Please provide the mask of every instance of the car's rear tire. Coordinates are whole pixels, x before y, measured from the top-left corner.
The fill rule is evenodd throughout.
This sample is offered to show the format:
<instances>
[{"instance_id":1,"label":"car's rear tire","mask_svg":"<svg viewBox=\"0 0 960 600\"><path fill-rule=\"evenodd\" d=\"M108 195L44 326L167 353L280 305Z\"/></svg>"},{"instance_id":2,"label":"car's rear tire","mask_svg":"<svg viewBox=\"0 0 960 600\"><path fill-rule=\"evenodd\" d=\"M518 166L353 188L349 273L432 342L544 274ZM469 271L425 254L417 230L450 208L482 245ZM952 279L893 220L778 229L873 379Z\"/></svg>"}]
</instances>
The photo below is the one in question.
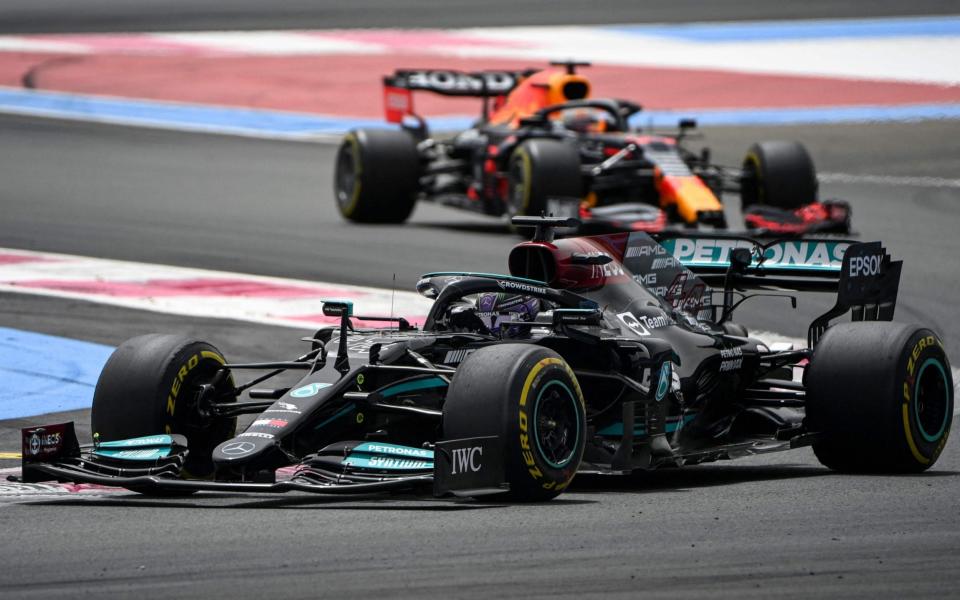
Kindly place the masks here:
<instances>
[{"instance_id":1,"label":"car's rear tire","mask_svg":"<svg viewBox=\"0 0 960 600\"><path fill-rule=\"evenodd\" d=\"M453 377L443 410L443 433L447 440L495 435L504 444L504 472L510 487L509 498L515 501L545 501L559 495L573 479L582 458L586 437L585 408L581 390L573 372L563 359L552 350L529 344L505 344L478 349L468 358Z\"/></svg>"},{"instance_id":2,"label":"car's rear tire","mask_svg":"<svg viewBox=\"0 0 960 600\"><path fill-rule=\"evenodd\" d=\"M803 145L794 141L766 141L753 144L748 150L743 162L743 178L741 182L741 198L743 210L759 204L788 210L792 210L815 201L817 197L818 183L813 162L809 154Z\"/></svg>"},{"instance_id":3,"label":"car's rear tire","mask_svg":"<svg viewBox=\"0 0 960 600\"><path fill-rule=\"evenodd\" d=\"M419 191L420 161L416 140L409 132L402 130L372 130L352 130L344 138L339 148L335 168L334 194L337 206L342 216L351 221L362 223L401 223L407 220L414 208Z\"/></svg>"},{"instance_id":4,"label":"car's rear tire","mask_svg":"<svg viewBox=\"0 0 960 600\"><path fill-rule=\"evenodd\" d=\"M508 216L539 216L546 211L548 198L581 198L583 194L583 182L580 170L580 159L579 152L575 144L553 139L532 139L524 142L514 151L509 160L507 210Z\"/></svg>"},{"instance_id":5,"label":"car's rear tire","mask_svg":"<svg viewBox=\"0 0 960 600\"><path fill-rule=\"evenodd\" d=\"M187 438L189 452L185 466L186 476L205 477L213 473L212 452L217 445L233 436L236 428L236 418L215 418L203 414L195 402L199 385L214 383L214 377L226 362L215 346L188 337L170 334L151 334L133 338L120 345L109 358L96 384L91 414L92 430L102 442L158 434L184 434ZM234 386L231 376L217 382L217 392L229 392ZM228 394L222 401L231 401L233 397Z\"/></svg>"},{"instance_id":6,"label":"car's rear tire","mask_svg":"<svg viewBox=\"0 0 960 600\"><path fill-rule=\"evenodd\" d=\"M941 453L949 435L954 405L952 374L942 343L935 333L920 326L886 322L857 322L839 324L829 328L817 346L806 374L807 402L807 427L820 435L813 447L820 462L834 470L845 472L920 472L933 465Z\"/></svg>"}]
</instances>

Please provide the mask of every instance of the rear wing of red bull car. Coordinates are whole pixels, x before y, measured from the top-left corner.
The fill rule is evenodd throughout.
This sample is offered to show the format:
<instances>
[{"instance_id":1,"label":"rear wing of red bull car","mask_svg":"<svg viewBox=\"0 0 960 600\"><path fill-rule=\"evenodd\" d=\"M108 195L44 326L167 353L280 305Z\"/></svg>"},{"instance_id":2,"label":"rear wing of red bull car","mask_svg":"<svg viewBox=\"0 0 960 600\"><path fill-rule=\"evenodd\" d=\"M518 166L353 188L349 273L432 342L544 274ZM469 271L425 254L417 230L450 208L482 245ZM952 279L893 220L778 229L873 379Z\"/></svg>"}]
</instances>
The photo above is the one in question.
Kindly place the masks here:
<instances>
[{"instance_id":1,"label":"rear wing of red bull car","mask_svg":"<svg viewBox=\"0 0 960 600\"><path fill-rule=\"evenodd\" d=\"M735 290L802 291L836 292L837 298L834 307L813 321L808 331L808 344L812 348L820 339L832 320L849 312L853 321L893 320L903 261L893 261L880 242L861 242L831 239L796 239L761 241L739 236L703 236L676 233L659 235L657 242L683 266L712 288L724 290L724 313L733 309L732 297Z\"/></svg>"},{"instance_id":2,"label":"rear wing of red bull car","mask_svg":"<svg viewBox=\"0 0 960 600\"><path fill-rule=\"evenodd\" d=\"M525 71L490 71L468 72L452 70L432 70L428 69L412 70L401 69L383 78L385 118L390 123L402 124L407 117L423 121L415 112L413 98L413 91L427 91L447 96L460 97L474 97L483 99L483 115L485 119L491 109L489 100L494 99L494 107L507 96L529 72Z\"/></svg>"}]
</instances>

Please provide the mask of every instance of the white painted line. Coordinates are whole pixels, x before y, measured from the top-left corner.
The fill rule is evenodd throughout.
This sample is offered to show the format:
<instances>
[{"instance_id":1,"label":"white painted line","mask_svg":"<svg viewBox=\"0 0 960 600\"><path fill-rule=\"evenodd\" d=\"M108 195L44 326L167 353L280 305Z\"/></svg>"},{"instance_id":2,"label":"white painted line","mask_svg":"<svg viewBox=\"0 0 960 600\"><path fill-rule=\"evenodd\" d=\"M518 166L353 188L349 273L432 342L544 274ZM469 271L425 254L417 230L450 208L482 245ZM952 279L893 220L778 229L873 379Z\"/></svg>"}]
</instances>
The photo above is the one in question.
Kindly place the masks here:
<instances>
[{"instance_id":1,"label":"white painted line","mask_svg":"<svg viewBox=\"0 0 960 600\"><path fill-rule=\"evenodd\" d=\"M825 183L876 184L876 185L941 188L960 188L960 179L956 178L931 177L923 176L901 176L866 174L834 173L818 173L819 181Z\"/></svg>"},{"instance_id":2,"label":"white painted line","mask_svg":"<svg viewBox=\"0 0 960 600\"><path fill-rule=\"evenodd\" d=\"M0 51L114 54L276 56L280 55L401 54L413 52L444 57L523 60L540 63L566 56L602 64L674 68L728 70L755 73L834 77L866 80L920 82L947 85L960 84L960 70L950 56L960 56L960 29L954 16L909 21L905 19L835 20L735 23L700 23L609 26L549 26L403 30L393 29L290 31L29 35L0 36ZM412 42L412 34L421 38L421 43ZM798 28L806 28L806 32L797 36ZM732 31L739 27L743 36Z\"/></svg>"},{"instance_id":3,"label":"white painted line","mask_svg":"<svg viewBox=\"0 0 960 600\"><path fill-rule=\"evenodd\" d=\"M415 323L422 323L432 303L415 292L386 290L369 287L307 281L198 269L185 268L10 249L0 249L0 291L34 294L83 300L136 309L189 316L232 319L306 329L337 321L322 315L322 299L346 299L354 302L356 314L378 316L403 316Z\"/></svg>"},{"instance_id":4,"label":"white painted line","mask_svg":"<svg viewBox=\"0 0 960 600\"><path fill-rule=\"evenodd\" d=\"M162 33L150 34L153 39L161 41L169 41L209 53L219 52L240 55L257 55L274 56L291 55L366 54L382 54L385 50L381 44L373 44L313 35L308 32L276 31L235 31L215 32Z\"/></svg>"},{"instance_id":5,"label":"white painted line","mask_svg":"<svg viewBox=\"0 0 960 600\"><path fill-rule=\"evenodd\" d=\"M666 32L627 32L615 27L559 27L545 26L469 30L489 38L530 44L530 48L460 48L458 52L461 56L546 60L569 56L574 48L577 59L603 64L658 67L719 69L753 73L822 76L855 79L920 82L952 85L960 82L960 69L943 58L960 53L960 36L929 37L918 35L891 37L839 37L818 39L770 39L705 41L661 34Z\"/></svg>"}]
</instances>

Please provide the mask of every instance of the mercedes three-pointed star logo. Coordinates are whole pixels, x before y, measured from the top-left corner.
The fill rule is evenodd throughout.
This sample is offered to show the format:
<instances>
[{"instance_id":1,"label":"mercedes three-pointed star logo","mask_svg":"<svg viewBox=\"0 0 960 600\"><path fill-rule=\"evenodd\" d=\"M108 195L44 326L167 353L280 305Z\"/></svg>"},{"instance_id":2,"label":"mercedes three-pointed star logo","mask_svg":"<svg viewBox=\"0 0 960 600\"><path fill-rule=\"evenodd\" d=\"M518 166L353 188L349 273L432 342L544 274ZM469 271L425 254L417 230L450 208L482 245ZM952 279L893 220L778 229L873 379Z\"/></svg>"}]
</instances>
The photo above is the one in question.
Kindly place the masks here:
<instances>
[{"instance_id":1,"label":"mercedes three-pointed star logo","mask_svg":"<svg viewBox=\"0 0 960 600\"><path fill-rule=\"evenodd\" d=\"M255 445L251 442L239 441L227 444L221 448L221 454L228 456L238 456L250 453L255 449Z\"/></svg>"}]
</instances>

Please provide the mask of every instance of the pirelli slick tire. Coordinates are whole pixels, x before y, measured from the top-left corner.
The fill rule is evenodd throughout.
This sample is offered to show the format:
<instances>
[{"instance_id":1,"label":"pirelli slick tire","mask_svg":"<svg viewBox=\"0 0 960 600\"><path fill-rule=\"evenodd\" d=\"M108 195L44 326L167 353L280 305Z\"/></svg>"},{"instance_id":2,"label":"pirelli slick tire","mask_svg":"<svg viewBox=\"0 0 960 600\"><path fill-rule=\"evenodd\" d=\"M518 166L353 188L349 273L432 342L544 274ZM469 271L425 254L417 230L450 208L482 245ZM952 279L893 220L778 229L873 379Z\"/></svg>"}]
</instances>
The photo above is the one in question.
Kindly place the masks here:
<instances>
[{"instance_id":1,"label":"pirelli slick tire","mask_svg":"<svg viewBox=\"0 0 960 600\"><path fill-rule=\"evenodd\" d=\"M188 476L205 477L213 473L212 452L217 445L233 436L236 428L236 418L215 418L203 415L196 403L200 385L215 383L214 377L226 361L213 345L180 335L150 334L133 338L120 345L109 358L96 384L91 414L92 430L102 442L158 434L182 434L187 437L189 453L185 467ZM231 376L217 383L219 391L229 392L234 385ZM223 401L231 401L233 397L228 395Z\"/></svg>"},{"instance_id":2,"label":"pirelli slick tire","mask_svg":"<svg viewBox=\"0 0 960 600\"><path fill-rule=\"evenodd\" d=\"M935 463L947 442L953 417L954 393L950 366L940 339L933 331L914 325L885 322L856 322L839 324L829 328L816 347L806 374L808 428L820 434L813 448L820 462L831 469L843 472L911 473L926 470Z\"/></svg>"},{"instance_id":3,"label":"pirelli slick tire","mask_svg":"<svg viewBox=\"0 0 960 600\"><path fill-rule=\"evenodd\" d=\"M334 193L337 206L342 216L351 221L362 223L401 223L407 220L414 208L419 191L420 161L416 140L409 132L402 130L374 130L353 130L345 136L338 151L335 169Z\"/></svg>"},{"instance_id":4,"label":"pirelli slick tire","mask_svg":"<svg viewBox=\"0 0 960 600\"><path fill-rule=\"evenodd\" d=\"M787 210L793 210L817 200L818 183L813 161L803 145L794 141L766 141L753 144L748 150L743 162L743 178L741 182L741 200L743 210L755 205L766 205Z\"/></svg>"},{"instance_id":5,"label":"pirelli slick tire","mask_svg":"<svg viewBox=\"0 0 960 600\"><path fill-rule=\"evenodd\" d=\"M581 198L583 194L583 184L579 152L575 144L555 139L532 139L524 142L514 151L509 160L507 212L510 216L539 216L545 212L550 198Z\"/></svg>"},{"instance_id":6,"label":"pirelli slick tire","mask_svg":"<svg viewBox=\"0 0 960 600\"><path fill-rule=\"evenodd\" d=\"M583 396L574 373L562 358L552 350L529 344L505 344L479 349L468 358L453 377L444 406L443 424L444 438L451 439L496 435L504 444L505 476L510 486L509 499L520 502L545 501L557 496L570 484L580 464L586 439L586 422Z\"/></svg>"}]
</instances>

